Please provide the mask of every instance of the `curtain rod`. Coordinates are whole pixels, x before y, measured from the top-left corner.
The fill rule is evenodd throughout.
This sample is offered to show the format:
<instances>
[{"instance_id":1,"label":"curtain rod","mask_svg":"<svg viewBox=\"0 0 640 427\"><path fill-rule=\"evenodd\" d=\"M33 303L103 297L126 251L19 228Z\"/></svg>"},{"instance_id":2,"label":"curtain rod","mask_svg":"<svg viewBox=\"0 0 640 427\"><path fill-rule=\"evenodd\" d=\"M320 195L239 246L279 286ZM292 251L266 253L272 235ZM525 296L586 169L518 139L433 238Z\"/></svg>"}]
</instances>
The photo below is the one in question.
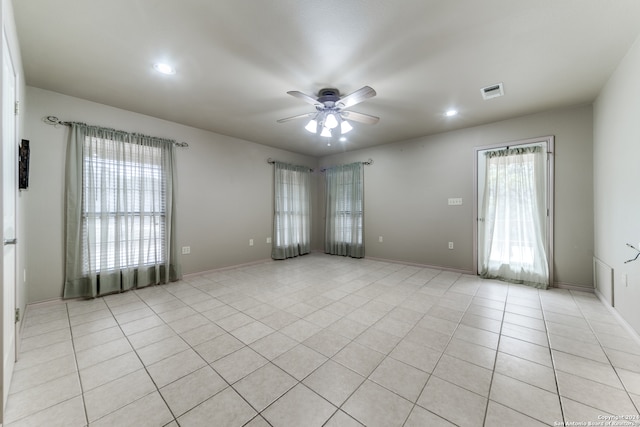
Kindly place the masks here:
<instances>
[{"instance_id":1,"label":"curtain rod","mask_svg":"<svg viewBox=\"0 0 640 427\"><path fill-rule=\"evenodd\" d=\"M273 164L277 162L278 162L280 161L275 160L271 158L268 158L267 161L268 164ZM314 170L313 168L309 168L309 169L312 173ZM286 163L284 162L280 162L281 163Z\"/></svg>"},{"instance_id":2,"label":"curtain rod","mask_svg":"<svg viewBox=\"0 0 640 427\"><path fill-rule=\"evenodd\" d=\"M73 123L72 122L64 121L62 121L55 116L48 116L43 119L43 120L46 124L54 126L61 125L65 126L69 126ZM185 148L189 146L188 143L184 142L173 142L174 146L181 147Z\"/></svg>"},{"instance_id":3,"label":"curtain rod","mask_svg":"<svg viewBox=\"0 0 640 427\"><path fill-rule=\"evenodd\" d=\"M372 165L374 163L373 159L370 158L366 161L360 162L364 165ZM319 170L322 172L324 172L329 168L323 168Z\"/></svg>"}]
</instances>

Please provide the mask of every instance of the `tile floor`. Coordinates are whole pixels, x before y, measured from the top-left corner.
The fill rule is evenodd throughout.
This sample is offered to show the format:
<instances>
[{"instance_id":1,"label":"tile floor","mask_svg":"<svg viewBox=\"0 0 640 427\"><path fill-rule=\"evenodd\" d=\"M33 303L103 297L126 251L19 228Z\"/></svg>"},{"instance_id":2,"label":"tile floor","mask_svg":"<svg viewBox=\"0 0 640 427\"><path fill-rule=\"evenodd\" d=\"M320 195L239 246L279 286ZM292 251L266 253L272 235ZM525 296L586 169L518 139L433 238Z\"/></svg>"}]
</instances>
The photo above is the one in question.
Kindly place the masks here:
<instances>
[{"instance_id":1,"label":"tile floor","mask_svg":"<svg viewBox=\"0 0 640 427\"><path fill-rule=\"evenodd\" d=\"M554 425L637 425L640 406L640 346L593 294L556 289L544 291L437 270L370 260L358 260L314 254L290 260L264 263L189 277L180 282L90 300L30 306L27 312L19 361L16 365L7 406L5 426L271 426L531 426ZM626 416L634 421L605 424L613 416Z\"/></svg>"}]
</instances>

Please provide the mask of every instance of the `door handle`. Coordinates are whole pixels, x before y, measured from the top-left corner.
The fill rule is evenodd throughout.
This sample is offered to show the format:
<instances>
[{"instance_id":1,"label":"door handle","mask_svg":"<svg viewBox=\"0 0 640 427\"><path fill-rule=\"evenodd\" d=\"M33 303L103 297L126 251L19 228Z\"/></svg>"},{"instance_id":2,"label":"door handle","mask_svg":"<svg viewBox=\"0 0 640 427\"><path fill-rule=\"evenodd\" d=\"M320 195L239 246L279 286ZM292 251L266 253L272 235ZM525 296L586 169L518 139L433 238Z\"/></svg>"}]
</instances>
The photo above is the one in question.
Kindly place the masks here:
<instances>
[{"instance_id":1,"label":"door handle","mask_svg":"<svg viewBox=\"0 0 640 427\"><path fill-rule=\"evenodd\" d=\"M13 245L17 244L17 239L15 238L11 239L5 239L3 243L4 243L5 247L7 245Z\"/></svg>"}]
</instances>

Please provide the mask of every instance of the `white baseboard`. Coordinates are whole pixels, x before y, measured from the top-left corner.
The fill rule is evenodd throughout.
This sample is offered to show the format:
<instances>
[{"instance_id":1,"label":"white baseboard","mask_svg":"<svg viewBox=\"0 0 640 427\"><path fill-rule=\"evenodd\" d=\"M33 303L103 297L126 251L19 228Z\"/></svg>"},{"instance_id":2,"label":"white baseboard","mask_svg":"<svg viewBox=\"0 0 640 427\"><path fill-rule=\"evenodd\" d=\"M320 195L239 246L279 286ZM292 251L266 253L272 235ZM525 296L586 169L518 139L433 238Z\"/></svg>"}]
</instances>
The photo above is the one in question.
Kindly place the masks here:
<instances>
[{"instance_id":1,"label":"white baseboard","mask_svg":"<svg viewBox=\"0 0 640 427\"><path fill-rule=\"evenodd\" d=\"M640 335L622 316L615 308L611 306L609 301L607 301L606 297L597 290L595 290L595 294L602 303L613 315L628 333L631 335L638 345L640 345Z\"/></svg>"},{"instance_id":2,"label":"white baseboard","mask_svg":"<svg viewBox=\"0 0 640 427\"><path fill-rule=\"evenodd\" d=\"M183 274L183 278L188 278L195 277L206 274L234 269L244 267L260 264L268 262L274 262L276 261L270 258L265 258L267 259L262 259L245 263L231 265L204 271L197 272L185 274Z\"/></svg>"},{"instance_id":3,"label":"white baseboard","mask_svg":"<svg viewBox=\"0 0 640 427\"><path fill-rule=\"evenodd\" d=\"M469 270L447 267L432 265L410 262L398 260L381 258L375 257L365 256L365 259L404 265L441 270L446 271L459 273L461 274L474 275L473 271Z\"/></svg>"},{"instance_id":4,"label":"white baseboard","mask_svg":"<svg viewBox=\"0 0 640 427\"><path fill-rule=\"evenodd\" d=\"M577 291L593 293L595 292L595 288L587 286L584 286L573 284L562 282L555 282L552 286L556 288L563 289Z\"/></svg>"}]
</instances>

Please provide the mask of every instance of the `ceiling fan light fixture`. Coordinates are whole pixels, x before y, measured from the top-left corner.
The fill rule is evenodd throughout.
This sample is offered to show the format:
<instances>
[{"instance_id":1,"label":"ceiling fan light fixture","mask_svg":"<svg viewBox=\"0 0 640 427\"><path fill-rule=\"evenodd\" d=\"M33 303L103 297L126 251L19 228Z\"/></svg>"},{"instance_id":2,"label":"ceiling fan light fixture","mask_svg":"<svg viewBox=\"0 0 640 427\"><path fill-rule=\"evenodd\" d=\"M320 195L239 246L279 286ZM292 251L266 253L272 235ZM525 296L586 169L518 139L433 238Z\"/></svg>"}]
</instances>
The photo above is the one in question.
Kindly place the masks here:
<instances>
[{"instance_id":1,"label":"ceiling fan light fixture","mask_svg":"<svg viewBox=\"0 0 640 427\"><path fill-rule=\"evenodd\" d=\"M329 147L334 136L342 142L346 142L344 135L353 130L352 121L371 125L379 122L379 117L353 111L347 109L366 100L375 96L376 92L370 86L365 86L349 94L342 96L339 90L334 88L322 88L317 95L308 95L299 91L290 91L286 93L316 107L314 112L278 119L277 123L283 123L293 120L306 118L308 121L304 127L309 132L327 138L326 142Z\"/></svg>"},{"instance_id":2,"label":"ceiling fan light fixture","mask_svg":"<svg viewBox=\"0 0 640 427\"><path fill-rule=\"evenodd\" d=\"M332 113L328 113L325 120L325 127L330 129L334 129L338 126L338 122L334 114Z\"/></svg>"},{"instance_id":3,"label":"ceiling fan light fixture","mask_svg":"<svg viewBox=\"0 0 640 427\"><path fill-rule=\"evenodd\" d=\"M306 130L311 133L316 133L317 131L317 127L318 125L317 120L313 119L311 119L305 127Z\"/></svg>"}]
</instances>

